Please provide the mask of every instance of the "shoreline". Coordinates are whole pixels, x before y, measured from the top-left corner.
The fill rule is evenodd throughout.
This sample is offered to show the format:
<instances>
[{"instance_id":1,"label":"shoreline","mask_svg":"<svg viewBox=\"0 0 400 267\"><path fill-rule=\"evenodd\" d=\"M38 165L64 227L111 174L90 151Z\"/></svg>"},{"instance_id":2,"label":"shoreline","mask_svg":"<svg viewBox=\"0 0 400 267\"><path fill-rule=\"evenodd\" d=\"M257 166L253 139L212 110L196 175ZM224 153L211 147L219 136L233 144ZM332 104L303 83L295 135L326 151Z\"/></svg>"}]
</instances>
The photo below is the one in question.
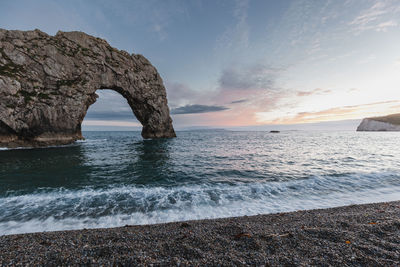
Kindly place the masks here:
<instances>
[{"instance_id":1,"label":"shoreline","mask_svg":"<svg viewBox=\"0 0 400 267\"><path fill-rule=\"evenodd\" d=\"M397 265L400 261L400 201L355 205L323 209L308 210L284 213L202 220L146 225L127 225L123 227L74 230L7 235L0 236L0 265L26 264L31 265L109 265L113 264L132 265L217 265L341 265Z\"/></svg>"}]
</instances>

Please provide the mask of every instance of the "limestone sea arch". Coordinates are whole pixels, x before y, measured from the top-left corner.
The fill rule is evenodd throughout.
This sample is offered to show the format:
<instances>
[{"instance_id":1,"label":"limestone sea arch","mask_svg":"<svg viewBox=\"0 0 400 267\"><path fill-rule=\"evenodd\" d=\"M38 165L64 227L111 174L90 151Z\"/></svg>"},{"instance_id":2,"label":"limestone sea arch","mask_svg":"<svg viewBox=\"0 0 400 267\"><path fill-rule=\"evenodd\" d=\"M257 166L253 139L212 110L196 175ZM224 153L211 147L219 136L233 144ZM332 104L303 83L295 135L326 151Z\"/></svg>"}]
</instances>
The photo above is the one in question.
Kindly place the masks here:
<instances>
[{"instance_id":1,"label":"limestone sea arch","mask_svg":"<svg viewBox=\"0 0 400 267\"><path fill-rule=\"evenodd\" d=\"M161 78L155 67L143 56L138 54L132 54L111 47L105 40L88 35L82 32L58 32L55 36L51 36L39 30L27 31L11 31L0 29L0 146L14 147L19 146L42 146L67 144L83 138L81 131L81 124L90 105L96 101L97 97L96 90L103 89L111 89L116 91L126 98L134 114L143 126L141 135L145 138L168 138L176 136L173 127L167 103L166 91Z\"/></svg>"}]
</instances>

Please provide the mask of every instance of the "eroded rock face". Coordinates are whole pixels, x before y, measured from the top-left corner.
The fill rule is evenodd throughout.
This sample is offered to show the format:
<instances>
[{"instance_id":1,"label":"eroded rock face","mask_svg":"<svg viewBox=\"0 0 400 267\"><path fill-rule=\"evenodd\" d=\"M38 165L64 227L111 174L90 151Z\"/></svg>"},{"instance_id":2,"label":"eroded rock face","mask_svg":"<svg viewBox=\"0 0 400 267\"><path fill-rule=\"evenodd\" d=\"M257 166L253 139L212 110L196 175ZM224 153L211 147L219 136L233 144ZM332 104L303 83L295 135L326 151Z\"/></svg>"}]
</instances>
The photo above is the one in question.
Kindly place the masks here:
<instances>
[{"instance_id":1,"label":"eroded rock face","mask_svg":"<svg viewBox=\"0 0 400 267\"><path fill-rule=\"evenodd\" d=\"M378 121L373 119L367 118L365 120L364 118L359 126L358 125L357 131L400 131L400 125L396 125L388 122Z\"/></svg>"},{"instance_id":2,"label":"eroded rock face","mask_svg":"<svg viewBox=\"0 0 400 267\"><path fill-rule=\"evenodd\" d=\"M360 125L358 126L357 131L400 131L400 113L395 113L397 114L391 114L386 116L367 118L363 119Z\"/></svg>"},{"instance_id":3,"label":"eroded rock face","mask_svg":"<svg viewBox=\"0 0 400 267\"><path fill-rule=\"evenodd\" d=\"M58 32L54 37L38 30L30 31L9 31L0 29L0 146L41 146L67 144L83 138L81 132L81 124L90 105L96 101L97 96L95 92L99 89L113 89L126 98L135 116L143 125L142 134L143 138L168 138L176 136L172 124L167 103L166 93L162 80L157 71L143 55L132 54L112 48L105 40L93 37L81 32Z\"/></svg>"}]
</instances>

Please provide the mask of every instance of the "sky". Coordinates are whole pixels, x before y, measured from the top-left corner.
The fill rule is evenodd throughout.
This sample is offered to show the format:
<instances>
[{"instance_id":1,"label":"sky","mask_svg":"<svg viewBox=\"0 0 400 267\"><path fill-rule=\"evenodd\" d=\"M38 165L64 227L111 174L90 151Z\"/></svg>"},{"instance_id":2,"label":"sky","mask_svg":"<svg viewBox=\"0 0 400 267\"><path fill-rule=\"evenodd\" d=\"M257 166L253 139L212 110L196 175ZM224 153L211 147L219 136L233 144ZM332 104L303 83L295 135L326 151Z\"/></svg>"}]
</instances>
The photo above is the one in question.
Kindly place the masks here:
<instances>
[{"instance_id":1,"label":"sky","mask_svg":"<svg viewBox=\"0 0 400 267\"><path fill-rule=\"evenodd\" d=\"M269 1L265 0L206 0L180 1L176 0L118 1L95 0L43 1L1 0L0 19L0 28L26 30L39 29L53 36L58 31L81 31L105 39L116 48L146 56L157 69L163 79L175 128L203 126L214 127L244 127L268 125L289 125L305 123L323 123L329 121L345 121L400 112L400 2L396 0L294 0ZM99 99L90 107L83 126L101 129L101 127L140 127L125 99L116 92L109 90L98 90Z\"/></svg>"}]
</instances>

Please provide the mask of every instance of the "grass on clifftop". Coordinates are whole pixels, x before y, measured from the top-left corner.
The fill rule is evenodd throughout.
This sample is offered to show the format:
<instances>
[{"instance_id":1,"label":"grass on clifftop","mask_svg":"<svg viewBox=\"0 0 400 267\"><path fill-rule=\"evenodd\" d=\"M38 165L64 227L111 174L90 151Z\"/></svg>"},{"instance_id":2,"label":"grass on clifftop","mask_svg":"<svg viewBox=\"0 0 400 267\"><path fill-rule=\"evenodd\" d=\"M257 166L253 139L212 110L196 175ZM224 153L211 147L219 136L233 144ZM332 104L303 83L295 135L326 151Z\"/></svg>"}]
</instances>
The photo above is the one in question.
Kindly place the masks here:
<instances>
[{"instance_id":1,"label":"grass on clifftop","mask_svg":"<svg viewBox=\"0 0 400 267\"><path fill-rule=\"evenodd\" d=\"M393 114L385 116L379 117L373 117L369 118L369 119L377 121L384 122L397 125L400 125L400 113L396 113L398 114Z\"/></svg>"}]
</instances>

